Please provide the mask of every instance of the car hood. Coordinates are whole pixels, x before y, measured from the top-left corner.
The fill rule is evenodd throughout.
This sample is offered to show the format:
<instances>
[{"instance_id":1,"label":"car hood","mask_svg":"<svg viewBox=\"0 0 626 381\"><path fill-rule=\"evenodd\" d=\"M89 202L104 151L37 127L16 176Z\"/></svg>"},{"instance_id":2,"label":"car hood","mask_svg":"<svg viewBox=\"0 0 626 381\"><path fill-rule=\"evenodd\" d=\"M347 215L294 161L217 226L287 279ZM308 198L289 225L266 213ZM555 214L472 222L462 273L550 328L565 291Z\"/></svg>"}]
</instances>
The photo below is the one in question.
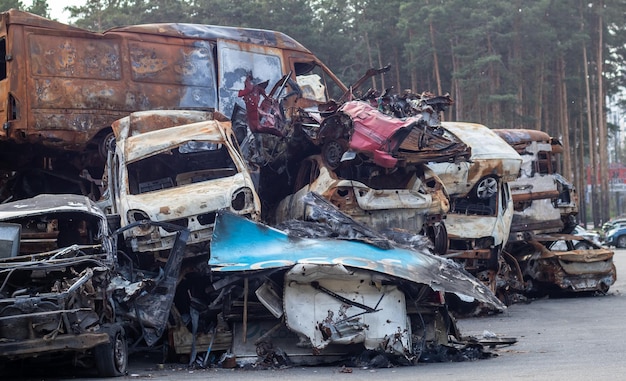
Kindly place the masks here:
<instances>
[{"instance_id":1,"label":"car hood","mask_svg":"<svg viewBox=\"0 0 626 381\"><path fill-rule=\"evenodd\" d=\"M360 242L336 239L293 237L275 228L240 217L225 211L220 211L216 223L211 244L211 256L209 263L214 271L227 272L236 272L274 268L287 268L299 264L335 265L339 264L348 267L371 270L429 286L436 291L441 291L455 294L462 300L468 302L481 302L497 311L507 309L489 289L454 262L431 254L425 250L416 250L392 246L386 249Z\"/></svg>"}]
</instances>

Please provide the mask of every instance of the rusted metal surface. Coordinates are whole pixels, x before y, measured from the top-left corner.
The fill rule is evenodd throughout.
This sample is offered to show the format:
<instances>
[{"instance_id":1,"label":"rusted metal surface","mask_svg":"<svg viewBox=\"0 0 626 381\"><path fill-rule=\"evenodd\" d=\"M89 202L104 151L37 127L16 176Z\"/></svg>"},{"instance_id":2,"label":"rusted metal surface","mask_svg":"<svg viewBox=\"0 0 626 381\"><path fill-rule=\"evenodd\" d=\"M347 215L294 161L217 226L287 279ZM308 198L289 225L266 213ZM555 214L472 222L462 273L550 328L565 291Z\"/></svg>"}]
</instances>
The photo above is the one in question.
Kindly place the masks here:
<instances>
[{"instance_id":1,"label":"rusted metal surface","mask_svg":"<svg viewBox=\"0 0 626 381\"><path fill-rule=\"evenodd\" d=\"M444 122L442 126L456 135L471 148L471 157L466 162L450 163L434 163L428 164L442 180L450 197L451 208L446 218L446 223L450 244L446 255L463 264L466 269L490 286L496 292L496 279L497 271L500 266L500 255L508 239L513 216L513 201L510 193L509 182L517 178L523 160L513 148L490 129L482 125L466 123Z\"/></svg>"},{"instance_id":2,"label":"rusted metal surface","mask_svg":"<svg viewBox=\"0 0 626 381\"><path fill-rule=\"evenodd\" d=\"M530 280L529 291L540 292L548 292L556 290L571 292L597 291L605 294L616 279L616 271L613 261L614 252L580 237L566 234L552 234L550 235L538 235L525 241L525 243L518 243L511 245L512 253L518 260L525 278Z\"/></svg>"},{"instance_id":3,"label":"rusted metal surface","mask_svg":"<svg viewBox=\"0 0 626 381\"><path fill-rule=\"evenodd\" d=\"M49 145L61 149L83 151L88 144L104 137L102 133L110 128L112 122L135 111L179 108L224 110L229 117L237 97L236 92L230 95L233 99L219 99L218 88L229 90L240 78L234 78L225 66L218 67L214 49L220 40L225 49L233 46L242 51L266 52L277 59L275 79L289 72L290 57L323 66L312 53L290 37L279 32L255 29L174 23L144 25L115 28L102 33L91 32L52 21L24 12L12 10L2 14L3 33L6 38L6 55L11 57L6 66L7 92L0 94L0 102L6 106L13 102L10 111L5 107L2 119L7 123L0 133L0 139ZM333 75L333 79L345 92L345 87ZM260 71L253 74L261 77L266 75Z\"/></svg>"},{"instance_id":4,"label":"rusted metal surface","mask_svg":"<svg viewBox=\"0 0 626 381\"><path fill-rule=\"evenodd\" d=\"M454 134L471 148L471 155L469 159L471 165L467 168L456 169L452 164L437 164L436 171L448 189L450 196L465 196L479 181L487 176L493 176L501 178L506 183L517 179L521 163L521 156L490 129L482 125L470 123L452 122L443 122L441 126Z\"/></svg>"},{"instance_id":5,"label":"rusted metal surface","mask_svg":"<svg viewBox=\"0 0 626 381\"><path fill-rule=\"evenodd\" d=\"M85 333L74 335L58 335L52 340L43 338L37 339L27 339L16 342L4 342L0 343L0 356L34 356L41 354L65 351L84 351L105 343L109 342L109 335L105 333Z\"/></svg>"},{"instance_id":6,"label":"rusted metal surface","mask_svg":"<svg viewBox=\"0 0 626 381\"><path fill-rule=\"evenodd\" d=\"M228 121L204 120L213 114L197 111L156 111L135 113L113 124L117 140L115 152L110 155L107 167L108 175L109 198L100 202L110 213L119 215L122 227L144 219L161 222L169 222L186 227L192 233L188 241L189 246L210 240L217 210L227 207L234 212L255 219L260 218L260 201L249 173L236 144ZM174 233L155 226L137 227L124 233L134 251L159 251L171 248L174 241ZM187 123L173 126L172 123Z\"/></svg>"},{"instance_id":7,"label":"rusted metal surface","mask_svg":"<svg viewBox=\"0 0 626 381\"><path fill-rule=\"evenodd\" d=\"M292 219L311 220L310 211L303 199L306 194L312 192L322 195L336 207L357 221L378 231L400 229L415 234L426 231L429 226L435 226L440 223L449 209L449 203L441 181L431 171L408 170L400 169L392 174L366 178L356 176L351 179L340 178L335 171L327 166L321 156L317 155L306 159L302 162L295 186L295 192L281 201L276 208L276 222L280 223Z\"/></svg>"},{"instance_id":8,"label":"rusted metal surface","mask_svg":"<svg viewBox=\"0 0 626 381\"><path fill-rule=\"evenodd\" d=\"M517 233L522 232L547 233L552 232L570 231L575 227L574 218L578 212L578 196L575 188L569 181L556 172L556 166L557 154L562 153L562 144L544 132L532 130L502 129L494 131L511 145L519 153L523 160L519 177L510 183L515 209L511 231L511 237L515 237Z\"/></svg>"}]
</instances>

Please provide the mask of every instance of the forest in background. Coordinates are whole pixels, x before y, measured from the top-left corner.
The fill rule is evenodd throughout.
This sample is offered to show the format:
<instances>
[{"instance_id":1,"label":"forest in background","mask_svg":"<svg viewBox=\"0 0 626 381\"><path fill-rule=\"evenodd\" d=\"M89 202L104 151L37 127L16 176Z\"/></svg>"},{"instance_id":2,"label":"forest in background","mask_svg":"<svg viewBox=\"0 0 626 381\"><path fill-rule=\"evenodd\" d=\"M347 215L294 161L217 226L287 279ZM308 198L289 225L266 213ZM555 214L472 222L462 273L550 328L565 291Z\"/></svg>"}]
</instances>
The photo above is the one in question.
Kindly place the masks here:
<instances>
[{"instance_id":1,"label":"forest in background","mask_svg":"<svg viewBox=\"0 0 626 381\"><path fill-rule=\"evenodd\" d=\"M591 206L581 203L580 220L598 225L610 217L608 161L625 162L626 156L617 132L618 126L607 123L607 98L617 99L616 106L623 110L626 102L620 97L626 82L624 63L626 52L626 0L585 1L581 0L321 0L84 0L84 5L68 7L73 25L94 31L102 31L116 26L164 22L210 24L278 30L290 35L312 51L347 84L352 83L369 68L391 64L391 72L372 80L371 87L380 90L392 87L396 94L408 89L414 92L450 93L455 103L445 115L445 119L481 123L493 128L527 128L541 130L559 138L567 149L560 163L560 172L577 186L582 201L585 195L585 166L592 166ZM36 0L27 7L19 0L0 0L0 10L17 8L48 17L48 1ZM615 142L615 157L608 158L609 142Z\"/></svg>"}]
</instances>

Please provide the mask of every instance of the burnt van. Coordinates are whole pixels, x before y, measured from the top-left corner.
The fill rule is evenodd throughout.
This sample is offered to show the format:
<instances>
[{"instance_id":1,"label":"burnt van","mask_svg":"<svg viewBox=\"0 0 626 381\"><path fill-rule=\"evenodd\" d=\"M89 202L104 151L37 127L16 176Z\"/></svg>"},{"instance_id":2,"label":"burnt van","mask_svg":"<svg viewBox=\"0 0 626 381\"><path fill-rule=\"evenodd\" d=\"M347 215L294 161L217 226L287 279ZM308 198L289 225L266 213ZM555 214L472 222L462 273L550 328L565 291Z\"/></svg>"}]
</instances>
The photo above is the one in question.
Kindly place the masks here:
<instances>
[{"instance_id":1,"label":"burnt van","mask_svg":"<svg viewBox=\"0 0 626 381\"><path fill-rule=\"evenodd\" d=\"M77 28L17 10L0 13L0 56L6 57L0 66L0 117L2 121L0 132L1 158L5 168L22 169L34 163L40 170L57 172L61 165L54 160L64 153L63 166L75 166L74 174L91 165L97 170L102 168L108 147L115 139L111 128L112 122L137 111L171 109L218 111L230 119L234 111L245 108L245 103L240 94L247 81L255 84L263 83L269 91L282 79L282 91L288 93L297 87L299 96L286 98L280 107L289 110L289 102L316 105L334 97L339 99L347 89L333 73L306 48L286 34L269 30L177 23L139 25L114 28L102 33Z\"/></svg>"}]
</instances>

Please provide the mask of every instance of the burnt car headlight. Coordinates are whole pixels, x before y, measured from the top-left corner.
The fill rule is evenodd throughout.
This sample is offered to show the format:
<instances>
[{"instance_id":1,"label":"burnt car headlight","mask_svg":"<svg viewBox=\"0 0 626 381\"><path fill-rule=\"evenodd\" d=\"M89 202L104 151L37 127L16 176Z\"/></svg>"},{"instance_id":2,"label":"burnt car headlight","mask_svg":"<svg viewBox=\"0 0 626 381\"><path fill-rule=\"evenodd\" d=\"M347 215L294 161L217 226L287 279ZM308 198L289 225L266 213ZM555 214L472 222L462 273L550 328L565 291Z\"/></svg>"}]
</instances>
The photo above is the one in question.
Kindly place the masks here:
<instances>
[{"instance_id":1,"label":"burnt car headlight","mask_svg":"<svg viewBox=\"0 0 626 381\"><path fill-rule=\"evenodd\" d=\"M252 208L253 204L253 191L247 187L243 187L236 190L232 195L231 202L231 206L232 210L239 212L248 210Z\"/></svg>"},{"instance_id":2,"label":"burnt car headlight","mask_svg":"<svg viewBox=\"0 0 626 381\"><path fill-rule=\"evenodd\" d=\"M353 208L358 206L354 189L351 187L339 186L334 189L332 193L329 201L339 209L345 211L350 208ZM368 193L366 189L358 189L357 192L360 192L360 196L364 196Z\"/></svg>"},{"instance_id":3,"label":"burnt car headlight","mask_svg":"<svg viewBox=\"0 0 626 381\"><path fill-rule=\"evenodd\" d=\"M136 222L140 222L145 220L149 221L151 219L146 212L140 210L132 209L127 212L128 225ZM132 229L133 235L138 236L147 235L151 233L154 229L154 227L148 224L144 224L139 226Z\"/></svg>"}]
</instances>

